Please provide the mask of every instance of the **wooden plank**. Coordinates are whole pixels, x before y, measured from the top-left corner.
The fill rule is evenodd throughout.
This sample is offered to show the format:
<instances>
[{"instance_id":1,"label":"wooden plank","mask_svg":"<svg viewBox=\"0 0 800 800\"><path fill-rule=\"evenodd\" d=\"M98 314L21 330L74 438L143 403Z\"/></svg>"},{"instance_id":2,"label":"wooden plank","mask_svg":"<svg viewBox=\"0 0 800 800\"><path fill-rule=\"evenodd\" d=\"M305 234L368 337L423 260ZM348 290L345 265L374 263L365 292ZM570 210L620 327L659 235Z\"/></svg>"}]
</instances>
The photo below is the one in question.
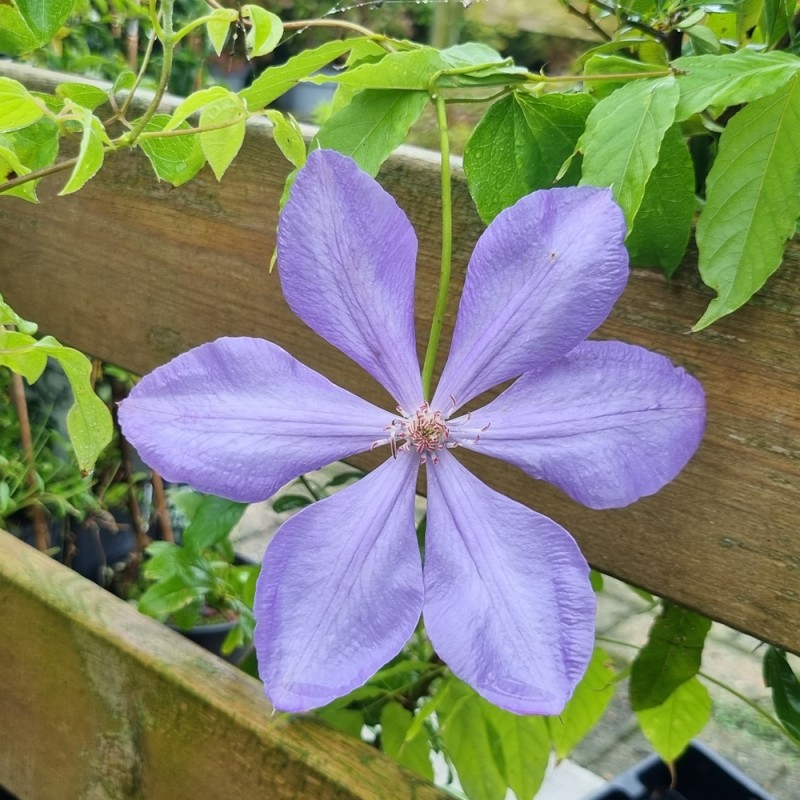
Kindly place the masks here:
<instances>
[{"instance_id":1,"label":"wooden plank","mask_svg":"<svg viewBox=\"0 0 800 800\"><path fill-rule=\"evenodd\" d=\"M669 286L655 272L635 270L625 294L598 336L621 339L658 350L689 369L706 385L709 407L708 430L700 452L681 476L661 493L621 510L593 512L500 462L464 454L464 461L485 481L559 521L575 535L593 566L790 650L800 653L800 545L795 534L800 498L800 248L794 246L783 267L750 306L699 334L687 333L710 299L689 261ZM0 204L0 289L19 313L40 322L43 329L82 349L142 373L189 347L222 335L256 335L271 339L342 385L388 408L394 404L360 369L294 319L281 297L278 276L267 272L286 167L264 128L254 126L237 161L219 185L206 170L193 182L176 190L156 183L141 153L119 153L85 191L61 200L52 196L62 183L55 180L38 208L10 198ZM420 352L430 323L438 258L438 181L435 157L406 150L389 160L379 178L408 213L420 237L417 295ZM460 175L455 182L456 272L461 276L481 228ZM353 460L361 466L374 466L384 455L378 451ZM455 311L455 302L446 321L449 335Z\"/></svg>"},{"instance_id":2,"label":"wooden plank","mask_svg":"<svg viewBox=\"0 0 800 800\"><path fill-rule=\"evenodd\" d=\"M201 798L208 800L275 800L303 798L310 800L445 800L447 795L370 748L310 717L273 714L257 681L31 547L0 530L0 635L4 644L0 667L0 784L24 800L103 800Z\"/></svg>"}]
</instances>

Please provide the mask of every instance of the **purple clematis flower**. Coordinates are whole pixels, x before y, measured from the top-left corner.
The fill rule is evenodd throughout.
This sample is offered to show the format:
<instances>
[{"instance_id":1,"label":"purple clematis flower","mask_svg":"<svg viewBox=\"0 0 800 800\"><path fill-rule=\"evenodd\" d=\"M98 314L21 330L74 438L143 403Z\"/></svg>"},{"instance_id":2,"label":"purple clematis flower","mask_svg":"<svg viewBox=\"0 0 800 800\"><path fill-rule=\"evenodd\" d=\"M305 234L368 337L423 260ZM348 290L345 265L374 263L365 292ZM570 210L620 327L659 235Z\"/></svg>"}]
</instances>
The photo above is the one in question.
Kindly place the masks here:
<instances>
[{"instance_id":1,"label":"purple clematis flower","mask_svg":"<svg viewBox=\"0 0 800 800\"><path fill-rule=\"evenodd\" d=\"M523 714L559 714L585 669L593 648L595 599L588 580L588 567L572 537L555 522L487 487L460 464L452 448L461 447L505 459L536 478L550 481L581 503L594 508L620 507L653 493L676 476L697 448L704 428L704 394L696 380L658 354L617 342L583 342L607 316L628 278L624 220L609 191L585 187L535 192L500 214L481 236L470 261L448 361L431 403L424 402L414 329L413 296L417 241L409 221L390 196L349 159L331 151L315 151L299 174L280 221L278 249L282 287L291 309L313 329L371 373L397 400L398 411L386 412L328 381L274 344L253 338L223 338L185 353L143 379L119 409L123 431L145 460L170 480L186 482L203 491L246 502L265 500L291 479L327 463L386 443L391 452L384 464L346 490L306 508L285 522L269 546L256 596L256 644L266 691L278 710L300 711L323 705L364 682L405 645L423 614L430 641L453 672L498 706ZM414 496L419 464L427 463L428 513L424 569L415 537ZM457 414L459 408L485 390L512 378L518 379L493 401L471 414Z\"/></svg>"}]
</instances>

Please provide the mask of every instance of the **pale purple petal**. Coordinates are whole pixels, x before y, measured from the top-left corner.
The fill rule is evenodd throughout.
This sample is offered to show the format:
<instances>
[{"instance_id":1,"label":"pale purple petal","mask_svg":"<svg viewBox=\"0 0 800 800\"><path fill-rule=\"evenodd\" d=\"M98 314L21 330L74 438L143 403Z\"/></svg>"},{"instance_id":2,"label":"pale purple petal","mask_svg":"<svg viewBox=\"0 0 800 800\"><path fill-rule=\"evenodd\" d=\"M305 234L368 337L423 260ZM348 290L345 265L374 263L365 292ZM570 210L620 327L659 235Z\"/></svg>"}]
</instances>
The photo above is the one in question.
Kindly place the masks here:
<instances>
[{"instance_id":1,"label":"pale purple petal","mask_svg":"<svg viewBox=\"0 0 800 800\"><path fill-rule=\"evenodd\" d=\"M572 537L555 522L490 489L459 464L449 452L445 451L439 461L428 466L428 513L424 570L425 590L424 618L427 632L436 650L455 673L491 702L514 713L554 715L560 713L588 665L594 642L595 600L588 577L589 569Z\"/></svg>"},{"instance_id":2,"label":"pale purple petal","mask_svg":"<svg viewBox=\"0 0 800 800\"><path fill-rule=\"evenodd\" d=\"M533 476L554 483L574 499L592 508L622 507L657 491L679 473L699 446L705 426L705 402L703 389L697 380L659 354L619 342L585 342L565 357L540 370L524 374L511 387L482 409L451 423L451 431L464 447L509 461Z\"/></svg>"},{"instance_id":3,"label":"pale purple petal","mask_svg":"<svg viewBox=\"0 0 800 800\"><path fill-rule=\"evenodd\" d=\"M416 456L401 452L351 487L302 510L283 525L268 548L259 580L254 609L258 621L255 636L259 665L266 692L277 710L302 711L324 705L362 684L397 653L412 635L420 616L423 596L421 565L414 524L414 495L419 461Z\"/></svg>"},{"instance_id":4,"label":"pale purple petal","mask_svg":"<svg viewBox=\"0 0 800 800\"><path fill-rule=\"evenodd\" d=\"M314 330L370 372L405 409L414 409L423 401L414 330L414 274L417 249L417 238L405 214L385 191L350 159L333 151L321 150L310 153L306 166L299 171L288 202L280 218L278 237L278 262L283 292L292 310Z\"/></svg>"},{"instance_id":5,"label":"pale purple petal","mask_svg":"<svg viewBox=\"0 0 800 800\"><path fill-rule=\"evenodd\" d=\"M392 416L327 380L272 343L254 338L222 338L184 353L143 378L119 407L119 418L124 435L138 451L144 461L169 481L185 482L197 489L247 503L266 499L290 479L338 459L369 449L373 442L386 437L385 428Z\"/></svg>"},{"instance_id":6,"label":"pale purple petal","mask_svg":"<svg viewBox=\"0 0 800 800\"><path fill-rule=\"evenodd\" d=\"M609 190L581 187L533 192L497 216L482 235L470 260L449 356L432 405L436 407L447 407L451 395L459 407L485 390L566 354L604 321L624 287L628 276L628 257L624 245L626 227L622 212L613 200Z\"/></svg>"}]
</instances>

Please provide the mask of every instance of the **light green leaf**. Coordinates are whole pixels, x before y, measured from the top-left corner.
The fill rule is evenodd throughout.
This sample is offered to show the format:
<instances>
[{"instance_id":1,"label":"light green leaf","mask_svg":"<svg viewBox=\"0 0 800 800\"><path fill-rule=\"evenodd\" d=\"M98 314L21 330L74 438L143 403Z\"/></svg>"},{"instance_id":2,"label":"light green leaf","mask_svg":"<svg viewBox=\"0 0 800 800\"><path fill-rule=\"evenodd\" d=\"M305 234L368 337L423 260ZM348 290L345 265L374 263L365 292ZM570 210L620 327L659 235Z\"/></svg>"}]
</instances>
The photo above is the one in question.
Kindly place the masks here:
<instances>
[{"instance_id":1,"label":"light green leaf","mask_svg":"<svg viewBox=\"0 0 800 800\"><path fill-rule=\"evenodd\" d=\"M204 597L204 588L189 582L182 575L174 575L152 585L139 599L138 606L139 611L162 621L180 610L191 606L202 601ZM192 627L190 623L184 627Z\"/></svg>"},{"instance_id":2,"label":"light green leaf","mask_svg":"<svg viewBox=\"0 0 800 800\"><path fill-rule=\"evenodd\" d=\"M583 74L589 76L640 73L644 73L658 71L663 72L664 67L659 64L650 64L613 54L598 53L587 59L584 64ZM585 87L595 98L600 99L604 97L629 82L629 79L614 79L613 77L608 80L599 80L595 78L586 82Z\"/></svg>"},{"instance_id":3,"label":"light green leaf","mask_svg":"<svg viewBox=\"0 0 800 800\"><path fill-rule=\"evenodd\" d=\"M700 668L703 648L706 636L711 627L711 621L686 609L666 603L664 609L654 622L650 630L647 643L641 649L632 663L629 689L631 704L635 712L659 706L681 685L696 675Z\"/></svg>"},{"instance_id":4,"label":"light green leaf","mask_svg":"<svg viewBox=\"0 0 800 800\"><path fill-rule=\"evenodd\" d=\"M4 300L0 293L0 326L5 325L11 325L18 329L19 332L31 335L36 333L38 328L37 324L26 320L19 316Z\"/></svg>"},{"instance_id":5,"label":"light green leaf","mask_svg":"<svg viewBox=\"0 0 800 800\"><path fill-rule=\"evenodd\" d=\"M80 83L64 83L57 86L55 92L58 97L67 98L83 108L93 110L104 103L108 101L108 93L102 89L88 84Z\"/></svg>"},{"instance_id":6,"label":"light green leaf","mask_svg":"<svg viewBox=\"0 0 800 800\"><path fill-rule=\"evenodd\" d=\"M168 182L175 186L180 186L195 176L206 162L197 133L185 136L155 137L142 137L138 142L149 159L158 178ZM145 127L145 133L164 130L171 120L168 114L155 114ZM180 129L190 129L189 123L183 122L176 126Z\"/></svg>"},{"instance_id":7,"label":"light green leaf","mask_svg":"<svg viewBox=\"0 0 800 800\"><path fill-rule=\"evenodd\" d=\"M247 49L249 57L258 57L271 53L279 42L283 34L283 25L279 17L257 5L244 5L242 9L243 16L250 18L252 24L247 34Z\"/></svg>"},{"instance_id":8,"label":"light green leaf","mask_svg":"<svg viewBox=\"0 0 800 800\"><path fill-rule=\"evenodd\" d=\"M694 329L699 330L743 305L765 282L781 263L785 243L794 231L800 211L800 149L797 145L797 133L800 128L800 74L774 94L751 103L732 118L721 137L717 157L707 179L707 201L698 221L696 236L699 252L699 269L704 282L718 293Z\"/></svg>"},{"instance_id":9,"label":"light green leaf","mask_svg":"<svg viewBox=\"0 0 800 800\"><path fill-rule=\"evenodd\" d=\"M57 361L63 370L70 384L72 390L74 402L67 414L67 427L79 466L83 473L88 473L93 468L97 458L111 440L113 433L113 427L110 413L106 405L94 392L91 382L92 369L90 360L78 351L62 345L52 337L46 336L37 343L36 347Z\"/></svg>"},{"instance_id":10,"label":"light green leaf","mask_svg":"<svg viewBox=\"0 0 800 800\"><path fill-rule=\"evenodd\" d=\"M206 495L200 503L190 523L183 533L183 544L189 550L195 552L212 547L227 537L238 522L247 508L247 504L235 502L218 496Z\"/></svg>"},{"instance_id":11,"label":"light green leaf","mask_svg":"<svg viewBox=\"0 0 800 800\"><path fill-rule=\"evenodd\" d=\"M251 112L263 108L290 89L302 79L311 75L348 51L363 38L329 41L315 49L304 51L290 59L283 65L269 67L256 78L250 86L240 91L239 95Z\"/></svg>"},{"instance_id":12,"label":"light green leaf","mask_svg":"<svg viewBox=\"0 0 800 800\"><path fill-rule=\"evenodd\" d=\"M573 695L560 715L548 718L548 725L555 752L559 760L566 758L574 748L598 722L605 712L614 694L616 674L608 654L598 646L594 651L591 661L584 676L576 688Z\"/></svg>"},{"instance_id":13,"label":"light green leaf","mask_svg":"<svg viewBox=\"0 0 800 800\"><path fill-rule=\"evenodd\" d=\"M719 56L707 55L682 57L675 60L672 65L686 74L678 74L677 79L680 95L676 110L676 120L681 121L710 107L723 108L753 101L773 93L800 71L800 58L784 52L760 52L744 49L733 53Z\"/></svg>"},{"instance_id":14,"label":"light green leaf","mask_svg":"<svg viewBox=\"0 0 800 800\"><path fill-rule=\"evenodd\" d=\"M82 116L83 131L77 160L69 179L63 189L59 192L59 196L64 196L79 190L96 174L103 162L104 156L104 142L109 141L101 121L87 109Z\"/></svg>"},{"instance_id":15,"label":"light green leaf","mask_svg":"<svg viewBox=\"0 0 800 800\"><path fill-rule=\"evenodd\" d=\"M353 158L365 171L374 176L387 157L404 141L409 129L422 113L428 98L427 92L363 90L356 95L350 103L329 118L318 131L313 143L318 147L334 149Z\"/></svg>"},{"instance_id":16,"label":"light green leaf","mask_svg":"<svg viewBox=\"0 0 800 800\"><path fill-rule=\"evenodd\" d=\"M217 55L220 55L227 40L230 29L231 23L237 20L238 14L235 9L220 8L214 10L206 24L209 38Z\"/></svg>"},{"instance_id":17,"label":"light green leaf","mask_svg":"<svg viewBox=\"0 0 800 800\"><path fill-rule=\"evenodd\" d=\"M124 70L118 75L114 81L111 92L113 95L121 91L130 90L134 85L136 81L136 76L134 72L130 70Z\"/></svg>"},{"instance_id":18,"label":"light green leaf","mask_svg":"<svg viewBox=\"0 0 800 800\"><path fill-rule=\"evenodd\" d=\"M31 336L21 332L6 330L0 327L0 365L7 367L27 380L29 384L35 383L41 376L47 364L47 354L35 349L36 340Z\"/></svg>"},{"instance_id":19,"label":"light green leaf","mask_svg":"<svg viewBox=\"0 0 800 800\"><path fill-rule=\"evenodd\" d=\"M273 136L276 143L283 154L294 167L299 168L305 164L307 154L305 142L299 125L292 115L288 114L284 116L280 111L269 109L265 113L273 126Z\"/></svg>"},{"instance_id":20,"label":"light green leaf","mask_svg":"<svg viewBox=\"0 0 800 800\"><path fill-rule=\"evenodd\" d=\"M26 24L17 8L7 5L0 5L0 52L13 56L19 55L30 51L40 46L42 43Z\"/></svg>"},{"instance_id":21,"label":"light green leaf","mask_svg":"<svg viewBox=\"0 0 800 800\"><path fill-rule=\"evenodd\" d=\"M532 800L542 784L548 764L550 752L550 738L546 718L539 716L520 716L499 708L482 699L482 709L491 735L497 736L500 756L497 760L508 787L512 790L518 800Z\"/></svg>"},{"instance_id":22,"label":"light green leaf","mask_svg":"<svg viewBox=\"0 0 800 800\"><path fill-rule=\"evenodd\" d=\"M675 79L671 76L658 79L639 79L629 83L598 103L588 116L585 131L577 146L584 154L580 185L610 187L615 198L624 211L629 230L640 207L650 175L657 162L662 140L667 129L673 124L675 107L680 95Z\"/></svg>"},{"instance_id":23,"label":"light green leaf","mask_svg":"<svg viewBox=\"0 0 800 800\"><path fill-rule=\"evenodd\" d=\"M58 151L59 137L57 124L44 116L36 122L20 130L0 135L0 145L12 151L24 167L20 170L9 165L19 176L43 168L54 163ZM4 192L9 196L18 196L31 202L39 202L34 189L40 180L34 180ZM5 178L11 177L7 172Z\"/></svg>"},{"instance_id":24,"label":"light green leaf","mask_svg":"<svg viewBox=\"0 0 800 800\"><path fill-rule=\"evenodd\" d=\"M2 135L0 135L0 182L12 179L15 177L26 175L32 171L22 163L14 151L4 146L2 140ZM9 190L2 193L6 195L16 196L34 203L38 201L32 181Z\"/></svg>"},{"instance_id":25,"label":"light green leaf","mask_svg":"<svg viewBox=\"0 0 800 800\"><path fill-rule=\"evenodd\" d=\"M487 702L459 680L451 677L440 691L448 692L439 704L440 734L448 756L457 771L459 779L470 800L505 800L507 782L499 767L496 755L497 741L489 732L483 706Z\"/></svg>"},{"instance_id":26,"label":"light green leaf","mask_svg":"<svg viewBox=\"0 0 800 800\"><path fill-rule=\"evenodd\" d=\"M688 36L693 46L694 53L698 55L703 54L718 54L721 49L720 43L713 31L705 25L696 25L687 28L685 32Z\"/></svg>"},{"instance_id":27,"label":"light green leaf","mask_svg":"<svg viewBox=\"0 0 800 800\"><path fill-rule=\"evenodd\" d=\"M245 137L247 113L240 97L231 94L216 101L204 108L200 117L200 128L206 128L221 125L227 125L217 130L200 133L200 143L204 154L219 182L240 149Z\"/></svg>"},{"instance_id":28,"label":"light green leaf","mask_svg":"<svg viewBox=\"0 0 800 800\"><path fill-rule=\"evenodd\" d=\"M237 99L237 95L223 86L213 86L193 93L181 102L173 113L169 124L165 127L165 131L177 128L189 117L196 112L208 105L222 98L229 97Z\"/></svg>"},{"instance_id":29,"label":"light green leaf","mask_svg":"<svg viewBox=\"0 0 800 800\"><path fill-rule=\"evenodd\" d=\"M41 107L36 100L21 83L13 79L5 77L0 77L0 132L11 131L26 127L39 119L44 113Z\"/></svg>"},{"instance_id":30,"label":"light green leaf","mask_svg":"<svg viewBox=\"0 0 800 800\"><path fill-rule=\"evenodd\" d=\"M58 30L67 18L74 4L74 0L16 0L16 5L30 30L37 36L39 42L43 43L49 40Z\"/></svg>"},{"instance_id":31,"label":"light green leaf","mask_svg":"<svg viewBox=\"0 0 800 800\"><path fill-rule=\"evenodd\" d=\"M581 94L550 94L539 98L514 93L491 106L472 134L465 148L464 165L470 191L483 221L488 224L499 212L534 190L551 187L561 166L574 150L593 104L588 96Z\"/></svg>"},{"instance_id":32,"label":"light green leaf","mask_svg":"<svg viewBox=\"0 0 800 800\"><path fill-rule=\"evenodd\" d=\"M712 703L707 689L695 678L691 678L676 689L661 705L635 712L642 731L660 757L666 762L672 762L685 750L692 738L700 732L708 721L711 715Z\"/></svg>"},{"instance_id":33,"label":"light green leaf","mask_svg":"<svg viewBox=\"0 0 800 800\"><path fill-rule=\"evenodd\" d=\"M356 709L340 708L325 708L316 710L315 714L325 720L336 728L343 731L356 739L360 739L361 731L364 725L364 717L362 712Z\"/></svg>"},{"instance_id":34,"label":"light green leaf","mask_svg":"<svg viewBox=\"0 0 800 800\"><path fill-rule=\"evenodd\" d=\"M392 758L428 780L433 780L433 770L429 755L430 751L427 738L422 728L422 735L408 739L407 734L414 720L414 714L406 709L398 702L391 701L384 706L381 713L381 741L384 752Z\"/></svg>"},{"instance_id":35,"label":"light green leaf","mask_svg":"<svg viewBox=\"0 0 800 800\"><path fill-rule=\"evenodd\" d=\"M632 229L626 240L632 263L639 266L660 267L668 277L672 274L682 261L690 236L695 204L693 163L679 126L673 125L665 134L659 154L659 158L649 178L641 205L633 223Z\"/></svg>"}]
</instances>

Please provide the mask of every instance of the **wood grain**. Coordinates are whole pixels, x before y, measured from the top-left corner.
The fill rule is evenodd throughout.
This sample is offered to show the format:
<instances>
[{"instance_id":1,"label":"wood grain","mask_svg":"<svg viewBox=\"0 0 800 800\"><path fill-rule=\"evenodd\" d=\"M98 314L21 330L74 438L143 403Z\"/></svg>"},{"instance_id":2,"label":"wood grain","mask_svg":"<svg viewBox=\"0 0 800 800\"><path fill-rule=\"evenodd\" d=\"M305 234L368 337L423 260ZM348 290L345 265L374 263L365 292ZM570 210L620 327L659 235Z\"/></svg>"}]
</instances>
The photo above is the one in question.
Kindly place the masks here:
<instances>
[{"instance_id":1,"label":"wood grain","mask_svg":"<svg viewBox=\"0 0 800 800\"><path fill-rule=\"evenodd\" d=\"M4 644L0 672L0 784L24 800L176 800L181 797L208 800L297 800L444 800L448 796L375 751L311 717L275 716L257 681L31 547L0 531L0 639Z\"/></svg>"},{"instance_id":2,"label":"wood grain","mask_svg":"<svg viewBox=\"0 0 800 800\"><path fill-rule=\"evenodd\" d=\"M688 333L712 295L698 281L693 254L669 286L657 272L634 271L627 290L598 336L620 339L658 350L692 371L707 387L709 413L708 430L701 450L679 478L659 494L621 510L592 512L501 462L464 455L464 461L488 483L557 520L575 535L591 563L598 568L794 652L800 652L800 391L800 248L793 246L782 269L749 306L699 334ZM85 191L64 199L54 198L62 179L52 179L38 208L14 199L0 201L0 290L21 315L38 321L43 330L98 356L142 373L190 347L222 335L256 335L271 339L337 382L379 404L394 405L366 374L293 318L281 297L278 275L267 273L277 219L277 202L287 169L264 127L254 126L237 161L219 185L207 169L193 182L176 190L156 182L141 153L119 153ZM420 237L417 310L421 350L432 310L438 257L438 181L435 157L406 149L388 161L379 178L410 216ZM460 278L481 228L460 175L454 189L456 243L455 266ZM354 460L361 466L374 466L384 455L375 452ZM452 304L445 333L451 329L456 303ZM52 85L53 77L38 76L43 85Z\"/></svg>"}]
</instances>

